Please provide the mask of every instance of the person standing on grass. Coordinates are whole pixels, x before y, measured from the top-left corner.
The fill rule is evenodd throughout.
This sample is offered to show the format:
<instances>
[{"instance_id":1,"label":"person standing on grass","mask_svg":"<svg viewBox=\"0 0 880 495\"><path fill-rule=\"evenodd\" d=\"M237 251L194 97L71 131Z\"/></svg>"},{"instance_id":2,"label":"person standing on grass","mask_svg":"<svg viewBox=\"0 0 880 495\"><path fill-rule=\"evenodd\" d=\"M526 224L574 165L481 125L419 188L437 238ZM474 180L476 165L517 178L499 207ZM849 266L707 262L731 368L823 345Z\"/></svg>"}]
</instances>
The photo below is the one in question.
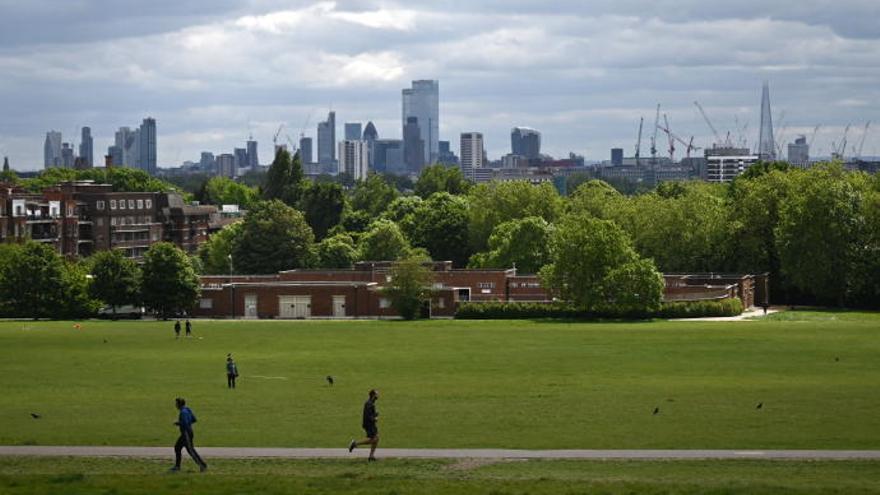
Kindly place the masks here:
<instances>
[{"instance_id":1,"label":"person standing on grass","mask_svg":"<svg viewBox=\"0 0 880 495\"><path fill-rule=\"evenodd\" d=\"M194 447L193 441L194 435L192 425L197 421L195 416L189 407L187 407L185 399L179 397L175 399L175 406L179 411L178 421L174 423L180 429L180 435L175 444L175 464L170 470L175 472L180 470L182 451L185 448L191 457L199 466L202 473L207 469L207 465L198 454Z\"/></svg>"},{"instance_id":2,"label":"person standing on grass","mask_svg":"<svg viewBox=\"0 0 880 495\"><path fill-rule=\"evenodd\" d=\"M236 379L239 373L238 374L237 366L234 361L230 352L227 356L226 368L227 374L227 382L228 388L232 389L236 388Z\"/></svg>"},{"instance_id":3,"label":"person standing on grass","mask_svg":"<svg viewBox=\"0 0 880 495\"><path fill-rule=\"evenodd\" d=\"M191 337L192 335L192 325L189 319L187 319L185 323L185 327L186 337Z\"/></svg>"},{"instance_id":4,"label":"person standing on grass","mask_svg":"<svg viewBox=\"0 0 880 495\"><path fill-rule=\"evenodd\" d=\"M179 338L181 330L181 324L179 320L177 320L174 325L174 330L176 338Z\"/></svg>"},{"instance_id":5,"label":"person standing on grass","mask_svg":"<svg viewBox=\"0 0 880 495\"><path fill-rule=\"evenodd\" d=\"M362 426L366 433L366 438L359 442L352 439L349 445L349 452L352 452L357 446L369 444L371 447L368 461L376 461L375 452L379 442L379 434L377 424L379 414L376 409L375 404L379 397L378 391L374 389L369 391L369 396L364 405L362 419Z\"/></svg>"}]
</instances>

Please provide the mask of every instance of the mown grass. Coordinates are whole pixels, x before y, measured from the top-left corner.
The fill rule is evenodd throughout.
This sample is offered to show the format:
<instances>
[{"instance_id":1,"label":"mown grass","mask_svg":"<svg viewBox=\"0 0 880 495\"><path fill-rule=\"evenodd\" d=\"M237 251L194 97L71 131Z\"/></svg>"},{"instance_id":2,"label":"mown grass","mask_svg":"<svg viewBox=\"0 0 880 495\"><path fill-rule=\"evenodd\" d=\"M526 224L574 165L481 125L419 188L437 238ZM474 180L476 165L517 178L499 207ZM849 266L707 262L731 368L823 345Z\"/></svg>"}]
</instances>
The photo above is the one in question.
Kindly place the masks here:
<instances>
[{"instance_id":1,"label":"mown grass","mask_svg":"<svg viewBox=\"0 0 880 495\"><path fill-rule=\"evenodd\" d=\"M189 464L181 473L167 474L168 462L163 460L64 458L0 458L0 492L7 494L81 494L112 493L141 494L174 493L221 495L245 493L277 494L285 493L334 494L492 494L496 495L547 494L722 494L842 494L851 495L880 493L880 461L826 461L820 462L790 461L528 461L485 463L444 460L385 460L368 464L362 460L213 460L207 473L199 473Z\"/></svg>"},{"instance_id":2,"label":"mown grass","mask_svg":"<svg viewBox=\"0 0 880 495\"><path fill-rule=\"evenodd\" d=\"M0 445L169 445L175 438L173 397L186 396L197 415L196 444L221 446L341 447L360 432L361 406L370 387L380 389L382 445L388 447L606 448L829 449L880 449L880 315L867 313L841 313L831 318L817 318L811 313L784 313L756 321L592 323L515 321L343 322L285 322L273 321L195 322L196 338L175 340L171 322L82 322L80 330L71 322L0 322ZM237 391L226 390L224 363L227 352L234 353L242 374ZM329 388L323 377L334 375L337 384Z\"/></svg>"}]
</instances>

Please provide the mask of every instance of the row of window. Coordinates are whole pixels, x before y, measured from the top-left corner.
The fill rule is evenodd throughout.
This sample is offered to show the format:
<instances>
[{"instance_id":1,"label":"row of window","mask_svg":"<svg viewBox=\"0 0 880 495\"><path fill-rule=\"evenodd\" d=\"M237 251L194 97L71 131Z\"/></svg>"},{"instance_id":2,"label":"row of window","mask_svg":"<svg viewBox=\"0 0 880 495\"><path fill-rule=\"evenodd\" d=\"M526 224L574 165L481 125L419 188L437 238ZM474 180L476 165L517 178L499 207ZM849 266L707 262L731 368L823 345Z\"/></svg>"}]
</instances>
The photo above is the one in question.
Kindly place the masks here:
<instances>
[{"instance_id":1,"label":"row of window","mask_svg":"<svg viewBox=\"0 0 880 495\"><path fill-rule=\"evenodd\" d=\"M136 199L138 200L130 199L127 200L123 199L119 200L111 199L109 201L111 210L116 210L117 208L121 210L127 209L152 209L152 199ZM96 210L104 210L105 206L105 201L99 199L96 203Z\"/></svg>"},{"instance_id":2,"label":"row of window","mask_svg":"<svg viewBox=\"0 0 880 495\"><path fill-rule=\"evenodd\" d=\"M511 288L532 288L534 289L541 288L541 284L537 282L511 282L510 285Z\"/></svg>"}]
</instances>

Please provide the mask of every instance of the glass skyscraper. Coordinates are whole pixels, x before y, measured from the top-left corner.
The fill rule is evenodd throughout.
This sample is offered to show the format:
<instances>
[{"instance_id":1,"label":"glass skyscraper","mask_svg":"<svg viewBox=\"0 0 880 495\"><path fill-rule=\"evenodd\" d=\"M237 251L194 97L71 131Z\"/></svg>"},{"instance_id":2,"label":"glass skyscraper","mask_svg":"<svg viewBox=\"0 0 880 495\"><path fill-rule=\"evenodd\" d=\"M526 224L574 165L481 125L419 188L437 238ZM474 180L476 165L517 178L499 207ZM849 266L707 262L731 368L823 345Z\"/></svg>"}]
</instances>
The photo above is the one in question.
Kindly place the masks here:
<instances>
[{"instance_id":1,"label":"glass skyscraper","mask_svg":"<svg viewBox=\"0 0 880 495\"><path fill-rule=\"evenodd\" d=\"M422 165L433 163L437 160L439 152L439 82L435 80L417 80L412 82L412 88L402 89L402 126L405 130L410 118L415 118L419 129L419 137L422 142L422 151L423 157L420 163L411 163L407 159L407 166L413 171L418 172ZM410 152L404 149L404 156L415 156ZM404 139L404 147L407 148L406 139Z\"/></svg>"}]
</instances>

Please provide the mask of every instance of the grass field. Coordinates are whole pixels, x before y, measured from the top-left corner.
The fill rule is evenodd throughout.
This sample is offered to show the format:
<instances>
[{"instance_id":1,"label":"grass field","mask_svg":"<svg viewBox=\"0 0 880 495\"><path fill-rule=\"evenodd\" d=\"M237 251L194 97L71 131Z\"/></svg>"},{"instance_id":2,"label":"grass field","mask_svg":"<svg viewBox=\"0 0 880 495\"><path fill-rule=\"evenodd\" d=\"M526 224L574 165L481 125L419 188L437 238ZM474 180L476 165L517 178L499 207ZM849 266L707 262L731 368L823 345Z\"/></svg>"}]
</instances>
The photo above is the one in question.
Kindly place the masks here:
<instances>
[{"instance_id":1,"label":"grass field","mask_svg":"<svg viewBox=\"0 0 880 495\"><path fill-rule=\"evenodd\" d=\"M174 340L171 322L83 322L80 330L71 322L0 322L0 426L0 445L169 445L175 438L173 397L186 396L198 417L196 444L220 446L340 447L359 434L360 412L368 388L379 387L382 441L385 447L486 447L546 449L654 449L880 449L880 314L789 312L758 321L730 322L565 323L520 321L333 322L301 321L194 322L196 338ZM226 390L224 363L227 351L235 354L241 374L238 390ZM323 377L336 376L336 386L328 388Z\"/></svg>"}]
</instances>

